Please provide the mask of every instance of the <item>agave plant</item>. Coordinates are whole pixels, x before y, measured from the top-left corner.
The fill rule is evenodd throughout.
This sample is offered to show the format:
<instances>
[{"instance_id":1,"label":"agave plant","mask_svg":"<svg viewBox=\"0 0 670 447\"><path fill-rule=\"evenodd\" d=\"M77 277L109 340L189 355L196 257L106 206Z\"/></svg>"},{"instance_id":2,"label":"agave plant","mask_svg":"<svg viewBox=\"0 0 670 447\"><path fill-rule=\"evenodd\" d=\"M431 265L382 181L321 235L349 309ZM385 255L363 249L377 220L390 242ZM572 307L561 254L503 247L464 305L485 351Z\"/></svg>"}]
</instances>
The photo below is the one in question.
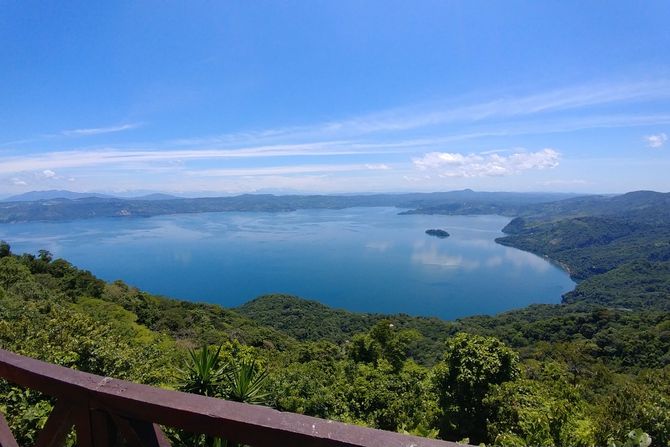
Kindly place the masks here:
<instances>
[{"instance_id":1,"label":"agave plant","mask_svg":"<svg viewBox=\"0 0 670 447\"><path fill-rule=\"evenodd\" d=\"M255 360L245 360L232 364L225 375L228 388L227 398L234 401L260 405L269 404L270 396L266 389L268 375L268 371L257 364Z\"/></svg>"},{"instance_id":2,"label":"agave plant","mask_svg":"<svg viewBox=\"0 0 670 447\"><path fill-rule=\"evenodd\" d=\"M200 350L188 350L188 356L180 373L180 381L179 390L212 397L224 397L235 401L256 404L265 404L269 401L268 394L265 390L268 374L267 370L261 369L256 362L247 360L234 363L223 363L221 356L222 346L215 350L211 349L207 346L203 346ZM241 447L241 445L221 438L175 431L172 435L172 439L178 444L191 447Z\"/></svg>"},{"instance_id":3,"label":"agave plant","mask_svg":"<svg viewBox=\"0 0 670 447\"><path fill-rule=\"evenodd\" d=\"M185 362L183 368L179 370L180 374L180 384L179 389L186 392L209 396L220 396L221 392L222 380L224 379L225 367L222 363L220 354L222 346L215 350L210 349L208 346L203 346L199 351L190 349L188 352L188 357Z\"/></svg>"}]
</instances>

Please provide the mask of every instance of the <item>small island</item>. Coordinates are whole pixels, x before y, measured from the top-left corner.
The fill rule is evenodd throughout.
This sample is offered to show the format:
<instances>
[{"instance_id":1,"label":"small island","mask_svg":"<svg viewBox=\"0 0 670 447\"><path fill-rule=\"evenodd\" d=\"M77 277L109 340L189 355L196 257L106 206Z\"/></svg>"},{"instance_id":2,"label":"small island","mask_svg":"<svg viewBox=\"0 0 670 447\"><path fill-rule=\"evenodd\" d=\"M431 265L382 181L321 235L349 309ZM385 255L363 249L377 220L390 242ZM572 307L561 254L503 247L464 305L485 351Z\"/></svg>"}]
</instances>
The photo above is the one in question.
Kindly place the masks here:
<instances>
[{"instance_id":1,"label":"small island","mask_svg":"<svg viewBox=\"0 0 670 447\"><path fill-rule=\"evenodd\" d=\"M424 232L429 235L440 238L446 238L450 236L450 235L447 231L440 229L429 229Z\"/></svg>"}]
</instances>

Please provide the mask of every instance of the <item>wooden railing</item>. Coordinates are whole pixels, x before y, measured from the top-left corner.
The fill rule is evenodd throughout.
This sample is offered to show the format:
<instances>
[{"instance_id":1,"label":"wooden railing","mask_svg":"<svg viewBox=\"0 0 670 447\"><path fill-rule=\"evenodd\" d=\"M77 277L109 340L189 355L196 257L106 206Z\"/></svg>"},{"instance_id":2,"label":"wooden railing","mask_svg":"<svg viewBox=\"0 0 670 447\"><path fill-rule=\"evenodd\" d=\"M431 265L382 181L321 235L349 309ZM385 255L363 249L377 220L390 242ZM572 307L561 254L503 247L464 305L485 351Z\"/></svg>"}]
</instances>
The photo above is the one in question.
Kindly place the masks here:
<instances>
[{"instance_id":1,"label":"wooden railing","mask_svg":"<svg viewBox=\"0 0 670 447\"><path fill-rule=\"evenodd\" d=\"M90 374L21 356L0 349L0 376L10 382L42 393L55 398L55 405L36 442L37 447L62 446L73 427L76 432L77 445L83 447L112 447L122 438L128 446L166 447L170 445L160 426L172 427L190 432L222 437L230 441L259 447L272 446L293 447L455 447L459 444L362 427L280 411L265 407L240 403L163 389ZM17 447L16 442L3 415L0 412L0 447Z\"/></svg>"}]
</instances>

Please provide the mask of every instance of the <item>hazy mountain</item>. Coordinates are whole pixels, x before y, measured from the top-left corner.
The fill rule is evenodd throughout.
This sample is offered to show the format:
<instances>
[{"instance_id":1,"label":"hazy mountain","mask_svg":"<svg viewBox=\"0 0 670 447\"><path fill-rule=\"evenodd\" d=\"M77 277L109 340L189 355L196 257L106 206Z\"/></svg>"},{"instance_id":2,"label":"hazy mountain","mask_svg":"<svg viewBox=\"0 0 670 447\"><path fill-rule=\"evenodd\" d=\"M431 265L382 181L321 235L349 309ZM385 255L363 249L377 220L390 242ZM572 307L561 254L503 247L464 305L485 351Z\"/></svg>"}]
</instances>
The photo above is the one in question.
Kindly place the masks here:
<instances>
[{"instance_id":1,"label":"hazy mountain","mask_svg":"<svg viewBox=\"0 0 670 447\"><path fill-rule=\"evenodd\" d=\"M2 199L0 199L0 202L32 202L44 200L64 199L75 200L90 198L115 199L152 201L157 200L171 200L184 198L178 196L156 192L150 192L142 193L141 191L134 193L139 195L117 194L108 194L88 192L84 193L65 190L45 190L43 191L32 191Z\"/></svg>"},{"instance_id":2,"label":"hazy mountain","mask_svg":"<svg viewBox=\"0 0 670 447\"><path fill-rule=\"evenodd\" d=\"M467 190L461 191L427 193L381 194L341 196L333 195L292 195L278 196L267 194L250 194L228 197L174 198L163 194L140 198L98 197L53 198L30 201L0 202L0 222L40 221L67 220L96 217L145 217L168 214L238 211L258 211L277 212L301 209L340 209L352 207L396 207L402 209L416 209L416 213L459 214L498 214L516 216L524 206L564 199L575 195L543 193L529 193L477 192Z\"/></svg>"},{"instance_id":3,"label":"hazy mountain","mask_svg":"<svg viewBox=\"0 0 670 447\"><path fill-rule=\"evenodd\" d=\"M148 201L169 200L180 199L183 197L180 197L168 194L160 193L151 193L153 194L141 195L143 196L131 197L127 200L144 200Z\"/></svg>"},{"instance_id":4,"label":"hazy mountain","mask_svg":"<svg viewBox=\"0 0 670 447\"><path fill-rule=\"evenodd\" d=\"M65 190L46 190L42 191L32 191L2 199L5 202L29 202L42 200L63 199L71 199L71 200L90 197L105 198L111 198L114 196L97 193L82 193Z\"/></svg>"}]
</instances>

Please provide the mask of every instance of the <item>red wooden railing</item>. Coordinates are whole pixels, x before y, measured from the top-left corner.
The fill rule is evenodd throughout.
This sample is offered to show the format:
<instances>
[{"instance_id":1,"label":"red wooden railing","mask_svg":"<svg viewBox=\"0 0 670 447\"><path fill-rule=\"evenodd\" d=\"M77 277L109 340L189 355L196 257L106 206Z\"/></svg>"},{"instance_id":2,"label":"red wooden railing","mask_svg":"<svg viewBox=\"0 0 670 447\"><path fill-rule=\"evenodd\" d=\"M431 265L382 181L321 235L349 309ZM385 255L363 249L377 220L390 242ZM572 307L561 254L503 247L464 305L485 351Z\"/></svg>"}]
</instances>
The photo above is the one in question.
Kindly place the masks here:
<instances>
[{"instance_id":1,"label":"red wooden railing","mask_svg":"<svg viewBox=\"0 0 670 447\"><path fill-rule=\"evenodd\" d=\"M159 426L173 427L190 432L222 437L231 441L259 447L273 446L292 447L455 447L459 444L367 428L280 411L265 407L239 403L158 388L90 374L21 356L0 349L0 376L9 382L41 392L56 399L56 404L37 440L37 447L62 446L73 426L77 436L77 445L84 447L111 447L122 437L129 446L166 447L170 444ZM16 442L3 416L0 412L0 447L18 447Z\"/></svg>"}]
</instances>

